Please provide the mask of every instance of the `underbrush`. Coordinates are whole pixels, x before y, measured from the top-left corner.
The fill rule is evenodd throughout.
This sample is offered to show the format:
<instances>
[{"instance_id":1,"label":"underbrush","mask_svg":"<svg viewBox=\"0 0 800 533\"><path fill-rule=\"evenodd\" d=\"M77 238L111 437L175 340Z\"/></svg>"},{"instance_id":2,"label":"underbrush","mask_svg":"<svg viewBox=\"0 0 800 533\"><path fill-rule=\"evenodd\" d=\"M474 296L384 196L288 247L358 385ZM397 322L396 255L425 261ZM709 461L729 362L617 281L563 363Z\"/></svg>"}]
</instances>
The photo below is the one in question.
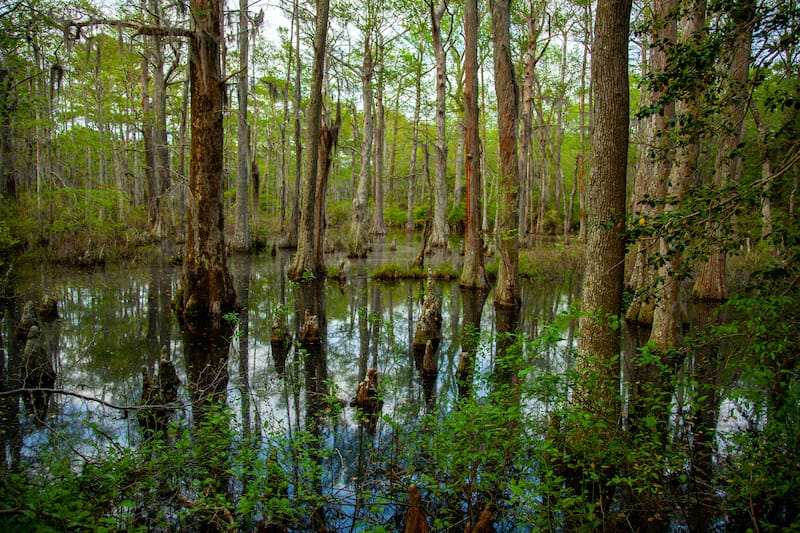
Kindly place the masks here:
<instances>
[{"instance_id":1,"label":"underbrush","mask_svg":"<svg viewBox=\"0 0 800 533\"><path fill-rule=\"evenodd\" d=\"M259 426L245 425L230 405L192 405L197 420L176 419L165 433L123 444L91 425L80 432L82 441L69 441L77 435L53 427L52 443L33 462L23 462L0 473L0 524L4 531L87 529L97 531L200 530L254 530L274 523L293 531L329 530L402 531L410 484L419 487L427 520L433 531L462 530L467 519L474 523L486 504L491 502L496 531L622 530L649 525L657 529L796 530L800 479L795 472L798 458L797 418L800 413L796 370L787 376L779 404L765 399L764 391L775 386L757 363L737 361L734 371L747 385L735 388L699 382L692 372L670 377L666 389L677 391L669 435L661 433L654 417L641 419L638 432L569 401L577 379L592 390L592 379L571 368L557 375L546 365L560 339L560 325L550 325L534 340L511 334L493 365L473 375L471 390L449 405L413 393L398 375L381 383L386 406L372 426L344 407L333 380L300 421L287 433L281 420L267 416ZM696 409L707 402L706 393L713 394L719 407L724 397L754 419L751 427L719 431L714 473L698 474L698 466L705 464ZM303 379L303 361L296 360L284 375L287 396ZM752 323L735 323L700 340L703 346ZM770 302L769 317L784 304ZM621 402L623 398L594 399L600 402ZM774 337L767 331L759 343ZM564 315L558 321L578 318Z\"/></svg>"},{"instance_id":2,"label":"underbrush","mask_svg":"<svg viewBox=\"0 0 800 533\"><path fill-rule=\"evenodd\" d=\"M374 270L371 275L372 278L381 281L394 281L402 279L425 279L428 275L428 269L424 268L402 266L396 263L390 263L381 266ZM448 264L441 264L431 268L431 276L436 279L449 280L457 279L461 273L456 271L452 265Z\"/></svg>"},{"instance_id":3,"label":"underbrush","mask_svg":"<svg viewBox=\"0 0 800 533\"><path fill-rule=\"evenodd\" d=\"M145 248L154 242L147 230L145 214L141 209L131 208L116 190L59 190L45 195L38 201L31 197L19 198L14 209L10 208L3 215L9 232L18 244L14 251L35 261L44 261L77 266L98 266L110 262L135 259L146 253ZM120 208L122 203L126 205L124 214Z\"/></svg>"}]
</instances>

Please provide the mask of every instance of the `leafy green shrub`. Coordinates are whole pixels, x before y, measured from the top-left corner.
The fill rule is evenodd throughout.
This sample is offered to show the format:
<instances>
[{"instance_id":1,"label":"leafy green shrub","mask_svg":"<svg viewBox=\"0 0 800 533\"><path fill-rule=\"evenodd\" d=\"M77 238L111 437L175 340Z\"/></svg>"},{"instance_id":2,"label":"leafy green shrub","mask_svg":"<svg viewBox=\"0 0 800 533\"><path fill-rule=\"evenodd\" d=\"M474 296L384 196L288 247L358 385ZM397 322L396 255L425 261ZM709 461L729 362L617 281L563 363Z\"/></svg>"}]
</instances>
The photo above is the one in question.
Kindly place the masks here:
<instances>
[{"instance_id":1,"label":"leafy green shrub","mask_svg":"<svg viewBox=\"0 0 800 533\"><path fill-rule=\"evenodd\" d=\"M385 207L384 214L384 220L387 225L392 228L399 228L404 229L407 221L407 209L404 207L390 204Z\"/></svg>"},{"instance_id":2,"label":"leafy green shrub","mask_svg":"<svg viewBox=\"0 0 800 533\"><path fill-rule=\"evenodd\" d=\"M464 202L452 207L447 217L447 222L450 228L457 233L462 233L466 222L465 215L466 215Z\"/></svg>"},{"instance_id":3,"label":"leafy green shrub","mask_svg":"<svg viewBox=\"0 0 800 533\"><path fill-rule=\"evenodd\" d=\"M415 267L406 267L393 263L382 265L372 272L371 277L377 280L384 281L390 281L404 279L423 279L427 278L428 270ZM431 273L434 278L448 280L457 279L460 275L450 263L442 263L432 268Z\"/></svg>"},{"instance_id":4,"label":"leafy green shrub","mask_svg":"<svg viewBox=\"0 0 800 533\"><path fill-rule=\"evenodd\" d=\"M421 229L424 227L425 221L428 215L428 205L420 205L414 207L413 212L413 217L416 230L417 229Z\"/></svg>"},{"instance_id":5,"label":"leafy green shrub","mask_svg":"<svg viewBox=\"0 0 800 533\"><path fill-rule=\"evenodd\" d=\"M352 211L352 202L348 200L338 202L327 205L326 216L329 226L340 227L348 223L349 223Z\"/></svg>"}]
</instances>

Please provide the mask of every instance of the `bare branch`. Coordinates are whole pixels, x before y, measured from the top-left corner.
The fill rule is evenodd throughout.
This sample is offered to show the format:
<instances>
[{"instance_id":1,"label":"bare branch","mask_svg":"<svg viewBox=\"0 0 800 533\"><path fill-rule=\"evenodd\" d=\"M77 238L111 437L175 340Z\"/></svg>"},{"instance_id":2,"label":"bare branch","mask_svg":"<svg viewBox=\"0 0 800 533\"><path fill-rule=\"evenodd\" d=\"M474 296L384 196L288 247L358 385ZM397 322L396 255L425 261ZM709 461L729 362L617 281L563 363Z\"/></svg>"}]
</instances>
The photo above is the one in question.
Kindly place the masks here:
<instances>
[{"instance_id":1,"label":"bare branch","mask_svg":"<svg viewBox=\"0 0 800 533\"><path fill-rule=\"evenodd\" d=\"M136 405L119 405L111 403L102 399L76 392L63 389L45 388L20 388L6 391L0 391L0 397L14 396L34 392L40 392L65 395L97 403L109 408L124 411L134 411L138 410L151 409L155 407L164 407L175 408L177 404L170 404L164 405L158 404Z\"/></svg>"},{"instance_id":2,"label":"bare branch","mask_svg":"<svg viewBox=\"0 0 800 533\"><path fill-rule=\"evenodd\" d=\"M155 26L140 23L126 20L98 18L91 18L85 21L73 21L65 22L70 26L79 30L85 27L104 26L111 26L128 28L135 30L134 35L157 36L192 37L196 34L192 31L184 28Z\"/></svg>"}]
</instances>

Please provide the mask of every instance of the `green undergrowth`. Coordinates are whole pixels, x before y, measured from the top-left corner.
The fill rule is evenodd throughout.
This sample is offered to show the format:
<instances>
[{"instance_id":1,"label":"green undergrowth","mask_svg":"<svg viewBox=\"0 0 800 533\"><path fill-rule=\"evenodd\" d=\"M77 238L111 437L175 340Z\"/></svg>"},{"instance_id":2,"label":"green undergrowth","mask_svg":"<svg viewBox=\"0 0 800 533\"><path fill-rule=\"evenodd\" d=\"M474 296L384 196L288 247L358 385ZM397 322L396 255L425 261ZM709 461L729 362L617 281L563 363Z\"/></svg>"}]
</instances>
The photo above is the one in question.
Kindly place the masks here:
<instances>
[{"instance_id":1,"label":"green undergrowth","mask_svg":"<svg viewBox=\"0 0 800 533\"><path fill-rule=\"evenodd\" d=\"M578 366L564 333L579 316L574 310L558 316L532 339L520 334L484 334L480 344L499 345L491 363L475 372L470 393L429 404L400 378L405 370L379 383L386 402L373 431L341 422L347 414L334 381L327 381L308 420L287 432L283 421L267 416L247 426L229 405L192 405L193 421L176 419L165 434L122 443L91 424L78 432L54 424L39 456L0 468L0 527L3 531L254 530L263 522L278 523L294 531L330 530L401 531L410 483L419 486L429 527L435 531L462 530L465 519L474 523L487 501L493 503L497 530L569 531L669 529L690 523L697 532L724 524L732 531L797 531L800 391L796 361L797 290L780 297L756 294L732 299L720 315L732 314L730 321L692 333L681 351L687 365L677 374L664 367L657 389L667 394L644 397L621 423L615 415L626 397L598 397L605 374L591 369L618 367L618 361L586 361ZM718 409L724 404L748 426L702 426L701 409ZM304 362L298 359L287 367L286 395L303 378ZM698 474L710 461L700 443L715 443L714 471ZM551 368L558 350L569 363L562 371ZM706 359L724 340L728 357ZM408 352L399 345L391 356L407 362ZM715 365L713 376L689 364ZM664 410L672 415L669 425L662 425ZM644 350L639 359L657 356Z\"/></svg>"},{"instance_id":2,"label":"green undergrowth","mask_svg":"<svg viewBox=\"0 0 800 533\"><path fill-rule=\"evenodd\" d=\"M404 279L424 279L428 277L428 272L427 268L411 267L405 267L395 263L391 263L381 266L374 270L371 275L372 278L379 281L392 281ZM452 265L448 264L441 264L430 268L432 277L436 279L451 280L457 279L461 273L456 271Z\"/></svg>"},{"instance_id":3,"label":"green undergrowth","mask_svg":"<svg viewBox=\"0 0 800 533\"><path fill-rule=\"evenodd\" d=\"M97 266L109 263L134 260L143 257L154 240L147 230L145 214L141 210L131 209L126 198L115 190L76 190L45 192L39 200L29 197L19 198L14 206L5 206L3 214L4 225L15 243L14 254L34 262L48 262L78 266ZM120 208L125 205L124 214Z\"/></svg>"},{"instance_id":4,"label":"green undergrowth","mask_svg":"<svg viewBox=\"0 0 800 533\"><path fill-rule=\"evenodd\" d=\"M521 250L519 256L519 265L520 277L533 280L558 281L572 276L581 274L583 270L584 248L582 244L556 244ZM391 281L403 279L423 279L427 277L427 268L403 266L397 263L389 263L375 269L371 275L374 279L382 281ZM452 264L444 263L432 267L432 276L437 279L453 280L459 278L460 274ZM498 272L498 263L496 259L487 259L485 266L487 277L491 280L496 280Z\"/></svg>"}]
</instances>

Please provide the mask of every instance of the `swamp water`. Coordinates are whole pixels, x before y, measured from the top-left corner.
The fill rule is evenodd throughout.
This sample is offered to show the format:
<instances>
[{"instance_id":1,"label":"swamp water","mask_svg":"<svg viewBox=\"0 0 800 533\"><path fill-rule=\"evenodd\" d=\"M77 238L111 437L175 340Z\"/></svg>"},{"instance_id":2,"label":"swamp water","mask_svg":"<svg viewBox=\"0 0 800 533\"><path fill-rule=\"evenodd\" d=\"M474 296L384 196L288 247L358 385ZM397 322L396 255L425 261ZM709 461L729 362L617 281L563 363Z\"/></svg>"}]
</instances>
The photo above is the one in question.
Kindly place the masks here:
<instances>
[{"instance_id":1,"label":"swamp water","mask_svg":"<svg viewBox=\"0 0 800 533\"><path fill-rule=\"evenodd\" d=\"M347 261L345 282L288 284L285 274L291 255L231 258L231 265L243 311L227 317L230 345L219 361L191 362L185 352L186 342L170 305L181 271L162 260L148 266L114 267L92 271L48 268L20 274L15 298L3 302L4 388L13 388L12 374L25 349L15 338L25 302L49 295L57 299L59 318L46 330L56 377L46 414L37 420L18 397L3 396L5 414L1 422L4 469L28 463L43 469L41 456L69 457L75 470L134 449L145 449L145 433L136 416L143 389L143 371L152 379L164 364L158 360L164 350L181 382L161 453L174 458L160 464L159 487L125 494L125 479L115 484L109 507L118 524L143 525L150 529L203 529L213 522L224 528L238 511L237 519L251 530L258 520L286 522L292 530L396 530L402 527L409 483L417 483L423 491L440 490L451 480L437 480L424 445L414 449L405 436L412 433L418 447L434 421L454 410L458 397L457 368L462 347L464 313L481 318L473 388L477 396L487 395L497 358L496 320L491 292L483 304L459 290L457 282L434 281L431 288L440 301L443 320L437 356L438 375L423 380L410 346L426 289L425 281L377 282L366 275L377 264L393 261L403 265L413 253L410 243L395 254L378 248L369 262ZM572 306L581 282L572 278L559 282L523 282L519 330L532 340ZM271 346L273 320L282 315L295 342L302 324L302 305L317 306L322 337L321 350L291 349L283 359ZM565 319L547 333L556 339L521 357L546 372L562 373L568 365L574 342L575 320ZM369 368L377 368L383 403L381 415L368 425L349 404ZM430 523L452 524L461 531L465 515L477 516L485 500L476 493L465 499L438 503ZM220 427L224 461L219 473L198 481L192 461L201 463L220 449L206 451L198 427ZM208 492L212 481L223 487L230 504L210 505L200 521L191 514ZM213 387L217 403L227 404L229 416L221 426L213 426L205 397ZM543 420L547 406L536 400L523 400L522 407ZM469 451L473 436L452 434L454 446ZM457 254L430 257L426 262L460 262ZM475 441L474 459L479 462L482 444ZM278 477L285 481L279 487L271 485ZM340 258L327 258L328 264L338 264Z\"/></svg>"}]
</instances>

